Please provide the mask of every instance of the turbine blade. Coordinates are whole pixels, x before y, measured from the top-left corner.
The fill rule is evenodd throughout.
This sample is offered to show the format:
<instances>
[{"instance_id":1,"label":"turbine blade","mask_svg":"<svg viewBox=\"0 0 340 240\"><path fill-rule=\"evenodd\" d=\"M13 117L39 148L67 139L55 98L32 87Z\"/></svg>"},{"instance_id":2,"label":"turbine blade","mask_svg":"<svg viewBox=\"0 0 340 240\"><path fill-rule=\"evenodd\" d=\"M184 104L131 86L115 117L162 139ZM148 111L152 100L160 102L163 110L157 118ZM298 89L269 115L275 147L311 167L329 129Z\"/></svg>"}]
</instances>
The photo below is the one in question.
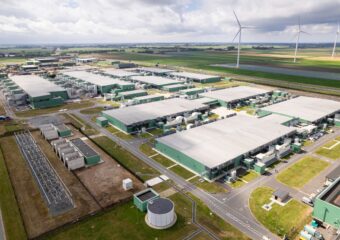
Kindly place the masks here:
<instances>
[{"instance_id":1,"label":"turbine blade","mask_svg":"<svg viewBox=\"0 0 340 240\"><path fill-rule=\"evenodd\" d=\"M233 11L234 15L236 19L239 26L240 28L241 26L240 22L234 10Z\"/></svg>"},{"instance_id":2,"label":"turbine blade","mask_svg":"<svg viewBox=\"0 0 340 240\"><path fill-rule=\"evenodd\" d=\"M232 41L233 43L234 41L241 31L241 28L240 28L234 37Z\"/></svg>"},{"instance_id":3,"label":"turbine blade","mask_svg":"<svg viewBox=\"0 0 340 240\"><path fill-rule=\"evenodd\" d=\"M338 26L337 33L340 33L340 29L339 20L338 22Z\"/></svg>"},{"instance_id":4,"label":"turbine blade","mask_svg":"<svg viewBox=\"0 0 340 240\"><path fill-rule=\"evenodd\" d=\"M303 34L312 35L309 33L304 31L300 31L300 33L305 33Z\"/></svg>"},{"instance_id":5,"label":"turbine blade","mask_svg":"<svg viewBox=\"0 0 340 240\"><path fill-rule=\"evenodd\" d=\"M298 28L300 32L301 30L301 26L300 19L300 15L298 18Z\"/></svg>"}]
</instances>

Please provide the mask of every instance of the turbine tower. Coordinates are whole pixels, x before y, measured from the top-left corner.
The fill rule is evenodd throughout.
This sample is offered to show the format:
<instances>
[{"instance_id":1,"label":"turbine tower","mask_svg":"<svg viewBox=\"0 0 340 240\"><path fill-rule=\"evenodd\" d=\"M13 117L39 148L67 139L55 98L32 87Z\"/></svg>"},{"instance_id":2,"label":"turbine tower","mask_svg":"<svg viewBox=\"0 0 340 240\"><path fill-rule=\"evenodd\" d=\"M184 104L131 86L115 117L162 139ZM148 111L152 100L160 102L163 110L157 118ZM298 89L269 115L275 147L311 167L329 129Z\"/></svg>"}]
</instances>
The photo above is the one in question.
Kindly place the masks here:
<instances>
[{"instance_id":1,"label":"turbine tower","mask_svg":"<svg viewBox=\"0 0 340 240\"><path fill-rule=\"evenodd\" d=\"M233 37L233 41L235 40L238 35L239 37L238 44L237 61L236 68L239 68L240 53L241 41L242 29L250 28L251 27L242 26L235 12L235 11L232 12L234 13L239 29L234 38Z\"/></svg>"},{"instance_id":2,"label":"turbine tower","mask_svg":"<svg viewBox=\"0 0 340 240\"><path fill-rule=\"evenodd\" d=\"M336 33L334 44L333 50L332 53L332 57L335 57L336 52L336 48L339 32L340 34L340 26L338 21L338 27Z\"/></svg>"},{"instance_id":3,"label":"turbine tower","mask_svg":"<svg viewBox=\"0 0 340 240\"><path fill-rule=\"evenodd\" d=\"M303 33L308 34L308 33L302 30L301 31L300 16L298 19L298 31L296 37L297 35L296 40L295 52L294 57L294 63L296 63L296 61L298 49L300 37L300 34Z\"/></svg>"}]
</instances>

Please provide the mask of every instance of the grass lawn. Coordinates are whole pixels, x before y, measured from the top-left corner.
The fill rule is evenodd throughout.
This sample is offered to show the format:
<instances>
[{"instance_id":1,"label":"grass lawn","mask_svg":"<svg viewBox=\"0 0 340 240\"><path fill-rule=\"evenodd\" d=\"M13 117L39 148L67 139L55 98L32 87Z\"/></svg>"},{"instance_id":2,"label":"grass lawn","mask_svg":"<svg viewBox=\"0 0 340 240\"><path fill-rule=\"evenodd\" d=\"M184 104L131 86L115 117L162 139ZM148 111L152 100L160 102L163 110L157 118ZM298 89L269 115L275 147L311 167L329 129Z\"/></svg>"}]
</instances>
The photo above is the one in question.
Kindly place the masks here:
<instances>
[{"instance_id":1,"label":"grass lawn","mask_svg":"<svg viewBox=\"0 0 340 240\"><path fill-rule=\"evenodd\" d=\"M15 112L15 114L19 117L31 117L33 116L47 114L57 112L62 109L66 109L70 110L75 109L86 108L90 107L94 105L94 103L89 101L81 101L83 102L75 103L71 103L60 105L62 106L48 108L40 109L34 109L26 111Z\"/></svg>"},{"instance_id":2,"label":"grass lawn","mask_svg":"<svg viewBox=\"0 0 340 240\"><path fill-rule=\"evenodd\" d=\"M80 112L83 114L91 115L96 114L97 114L103 111L105 109L102 107L92 107L94 108L89 108L81 110Z\"/></svg>"},{"instance_id":3,"label":"grass lawn","mask_svg":"<svg viewBox=\"0 0 340 240\"><path fill-rule=\"evenodd\" d=\"M143 152L145 155L150 156L151 156L157 153L158 152L155 152L152 148L149 143L144 143L142 144L141 144L139 148L141 152Z\"/></svg>"},{"instance_id":4,"label":"grass lawn","mask_svg":"<svg viewBox=\"0 0 340 240\"><path fill-rule=\"evenodd\" d=\"M175 164L176 163L172 161L164 156L159 154L160 155L157 155L151 158L154 160L166 167L169 167ZM172 167L171 170L173 169Z\"/></svg>"},{"instance_id":5,"label":"grass lawn","mask_svg":"<svg viewBox=\"0 0 340 240\"><path fill-rule=\"evenodd\" d=\"M23 130L25 126L19 122L11 120L12 121L8 121L0 123L0 134L9 133L14 132L19 130Z\"/></svg>"},{"instance_id":6,"label":"grass lawn","mask_svg":"<svg viewBox=\"0 0 340 240\"><path fill-rule=\"evenodd\" d=\"M149 134L150 132L151 134L156 136L162 134L163 132L163 130L159 128L155 128L151 130L148 130Z\"/></svg>"},{"instance_id":7,"label":"grass lawn","mask_svg":"<svg viewBox=\"0 0 340 240\"><path fill-rule=\"evenodd\" d=\"M2 151L0 151L0 206L2 214L5 230L7 240L22 240L27 239L26 233L24 227L19 210L19 209L14 193L8 173L6 168Z\"/></svg>"},{"instance_id":8,"label":"grass lawn","mask_svg":"<svg viewBox=\"0 0 340 240\"><path fill-rule=\"evenodd\" d=\"M197 187L200 188L205 191L211 193L223 193L227 192L227 189L219 185L218 183L212 182L211 183L205 180L202 182L199 181L200 177L198 176L188 181L192 183Z\"/></svg>"},{"instance_id":9,"label":"grass lawn","mask_svg":"<svg viewBox=\"0 0 340 240\"><path fill-rule=\"evenodd\" d=\"M118 137L124 140L130 140L134 139L134 136L133 136L129 134L127 134L119 130L113 126L112 125L108 125L106 128L106 130L107 130L117 137Z\"/></svg>"},{"instance_id":10,"label":"grass lawn","mask_svg":"<svg viewBox=\"0 0 340 240\"><path fill-rule=\"evenodd\" d=\"M154 177L155 175L159 175L159 172L146 164L129 152L123 148L118 145L106 136L100 136L102 137L97 137L92 139L93 141L103 149L112 157L118 162L125 167L136 174L140 176L143 180L147 180Z\"/></svg>"},{"instance_id":11,"label":"grass lawn","mask_svg":"<svg viewBox=\"0 0 340 240\"><path fill-rule=\"evenodd\" d=\"M68 114L63 114L63 116L77 128L80 129L82 129L83 132L88 135L95 135L99 133L96 129L93 128L82 119L77 116L74 114L70 114L66 113Z\"/></svg>"},{"instance_id":12,"label":"grass lawn","mask_svg":"<svg viewBox=\"0 0 340 240\"><path fill-rule=\"evenodd\" d=\"M237 229L222 219L218 216L212 213L211 212L209 208L199 199L190 194L192 198L196 201L197 205L197 221L216 234L220 239L225 240L248 240L249 238Z\"/></svg>"},{"instance_id":13,"label":"grass lawn","mask_svg":"<svg viewBox=\"0 0 340 240\"><path fill-rule=\"evenodd\" d=\"M293 187L300 188L310 181L310 180L316 176L330 164L326 162L316 158L307 156L303 158L277 175L277 180L289 186Z\"/></svg>"},{"instance_id":14,"label":"grass lawn","mask_svg":"<svg viewBox=\"0 0 340 240\"><path fill-rule=\"evenodd\" d=\"M160 193L170 188L171 186L167 181L171 181L172 180L169 180L165 181L164 181L152 187L156 192Z\"/></svg>"},{"instance_id":15,"label":"grass lawn","mask_svg":"<svg viewBox=\"0 0 340 240\"><path fill-rule=\"evenodd\" d=\"M316 152L318 154L325 157L335 160L340 158L340 143L336 145L336 146L331 149L327 149L323 147L330 147L336 144L337 142L333 140L327 143L323 146L319 148Z\"/></svg>"},{"instance_id":16,"label":"grass lawn","mask_svg":"<svg viewBox=\"0 0 340 240\"><path fill-rule=\"evenodd\" d=\"M182 195L176 193L170 197L175 204L177 211L177 222L172 228L164 230L156 230L149 227L145 222L145 213L140 212L131 202L117 206L106 212L89 218L73 225L67 226L49 235L44 239L55 240L73 239L82 240L99 239L106 240L113 239L117 240L132 239L136 240L153 239L165 240L182 239L197 229L197 227L190 223L191 213L191 203Z\"/></svg>"},{"instance_id":17,"label":"grass lawn","mask_svg":"<svg viewBox=\"0 0 340 240\"><path fill-rule=\"evenodd\" d=\"M194 175L193 173L187 170L181 166L179 165L177 165L169 169L172 171L183 178L186 179L193 177Z\"/></svg>"},{"instance_id":18,"label":"grass lawn","mask_svg":"<svg viewBox=\"0 0 340 240\"><path fill-rule=\"evenodd\" d=\"M292 200L284 206L281 206L277 204L273 204L271 210L267 211L262 208L263 205L270 202L270 198L274 190L268 187L261 187L254 190L251 195L249 201L250 208L252 212L259 222L272 232L280 236L287 234L290 239L294 239L299 232L303 227L306 224L311 220L311 208L304 204L296 200Z\"/></svg>"}]
</instances>

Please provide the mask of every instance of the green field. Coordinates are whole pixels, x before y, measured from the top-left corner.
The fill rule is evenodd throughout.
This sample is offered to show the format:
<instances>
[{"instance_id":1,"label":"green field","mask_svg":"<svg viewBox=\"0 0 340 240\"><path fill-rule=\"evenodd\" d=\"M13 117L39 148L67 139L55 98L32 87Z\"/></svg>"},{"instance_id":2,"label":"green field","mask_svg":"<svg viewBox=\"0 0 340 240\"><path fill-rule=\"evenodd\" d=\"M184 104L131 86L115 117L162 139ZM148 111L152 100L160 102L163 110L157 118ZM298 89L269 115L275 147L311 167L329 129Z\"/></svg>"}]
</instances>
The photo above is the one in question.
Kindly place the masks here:
<instances>
[{"instance_id":1,"label":"green field","mask_svg":"<svg viewBox=\"0 0 340 240\"><path fill-rule=\"evenodd\" d=\"M311 220L311 215L310 217L311 210L308 206L294 199L289 201L285 206L281 206L275 203L272 205L272 209L269 211L264 210L262 206L270 202L270 198L274 190L268 187L261 187L254 190L251 195L249 201L250 208L253 214L257 219L263 225L272 232L282 237L285 233L289 239L294 239L299 232L303 227L306 224Z\"/></svg>"},{"instance_id":2,"label":"green field","mask_svg":"<svg viewBox=\"0 0 340 240\"><path fill-rule=\"evenodd\" d=\"M175 203L177 211L177 222L172 228L165 230L156 230L149 227L145 222L145 213L140 212L131 202L118 206L117 206L105 213L94 216L75 224L56 231L43 239L56 240L73 239L82 240L99 239L106 240L113 239L117 240L132 239L136 240L153 239L171 240L174 239L182 239L197 229L197 227L190 223L191 213L191 203L183 196L177 193L169 198Z\"/></svg>"},{"instance_id":3,"label":"green field","mask_svg":"<svg viewBox=\"0 0 340 240\"><path fill-rule=\"evenodd\" d=\"M162 155L159 154L153 157L151 158L156 161L162 165L166 167L169 167L175 164L175 162L174 162ZM172 168L171 169L172 171Z\"/></svg>"},{"instance_id":4,"label":"green field","mask_svg":"<svg viewBox=\"0 0 340 240\"><path fill-rule=\"evenodd\" d=\"M92 139L95 143L103 149L112 157L118 162L125 167L134 173L140 176L143 180L147 180L157 175L159 175L158 171L157 171L146 164L129 152L123 148L118 145L106 136L100 136L102 137L97 137Z\"/></svg>"},{"instance_id":5,"label":"green field","mask_svg":"<svg viewBox=\"0 0 340 240\"><path fill-rule=\"evenodd\" d=\"M80 112L83 114L91 115L100 113L105 109L102 107L96 107L92 108L82 109Z\"/></svg>"},{"instance_id":6,"label":"green field","mask_svg":"<svg viewBox=\"0 0 340 240\"><path fill-rule=\"evenodd\" d=\"M234 182L229 184L230 186L234 188L238 188L243 186L247 183L252 181L258 177L259 177L259 174L255 173L257 172L252 171L248 171L245 175L237 177L239 178Z\"/></svg>"},{"instance_id":7,"label":"green field","mask_svg":"<svg viewBox=\"0 0 340 240\"><path fill-rule=\"evenodd\" d=\"M289 186L297 188L301 188L313 178L316 176L322 171L330 164L322 160L312 157L307 156L303 158L277 175L277 180Z\"/></svg>"},{"instance_id":8,"label":"green field","mask_svg":"<svg viewBox=\"0 0 340 240\"><path fill-rule=\"evenodd\" d=\"M181 166L179 165L177 165L169 169L181 177L185 179L188 179L194 176L195 175L191 172L187 170Z\"/></svg>"},{"instance_id":9,"label":"green field","mask_svg":"<svg viewBox=\"0 0 340 240\"><path fill-rule=\"evenodd\" d=\"M319 148L316 152L318 154L325 157L335 160L340 159L340 143L338 144L337 143L339 141L334 141L334 140L327 143L323 146ZM330 149L326 149L325 147L332 147L330 146L334 146L334 147ZM338 145L334 145L336 144Z\"/></svg>"},{"instance_id":10,"label":"green field","mask_svg":"<svg viewBox=\"0 0 340 240\"><path fill-rule=\"evenodd\" d=\"M222 186L219 183L215 182L209 182L205 180L203 181L199 181L201 177L197 176L196 177L190 180L189 182L194 184L196 187L200 188L205 191L211 193L222 193L227 192L227 189Z\"/></svg>"},{"instance_id":11,"label":"green field","mask_svg":"<svg viewBox=\"0 0 340 240\"><path fill-rule=\"evenodd\" d=\"M27 239L26 233L24 227L21 217L17 202L15 196L11 183L6 167L3 155L1 150L0 153L0 207L2 214L6 235L7 240L22 240Z\"/></svg>"},{"instance_id":12,"label":"green field","mask_svg":"<svg viewBox=\"0 0 340 240\"><path fill-rule=\"evenodd\" d=\"M318 85L323 86L340 88L340 81L286 75L238 69L217 67L209 66L213 64L235 63L236 59L236 52L234 51L229 52L202 50L196 51L170 52L162 55L138 53L136 52L122 52L109 54L111 57L116 59L129 60L148 65L160 64L164 66L170 66L177 67L180 69L197 69L220 74L233 74L253 77L264 78L289 82ZM284 50L278 52L272 51L257 51L248 49L242 52L241 64L252 64L267 65L277 67L288 67L308 70L309 69L317 70L316 65L320 70L333 71L340 67L340 62L339 61L307 59L309 58L307 57L300 58L298 64L293 64L292 61ZM320 56L320 53L314 53L318 56Z\"/></svg>"}]
</instances>

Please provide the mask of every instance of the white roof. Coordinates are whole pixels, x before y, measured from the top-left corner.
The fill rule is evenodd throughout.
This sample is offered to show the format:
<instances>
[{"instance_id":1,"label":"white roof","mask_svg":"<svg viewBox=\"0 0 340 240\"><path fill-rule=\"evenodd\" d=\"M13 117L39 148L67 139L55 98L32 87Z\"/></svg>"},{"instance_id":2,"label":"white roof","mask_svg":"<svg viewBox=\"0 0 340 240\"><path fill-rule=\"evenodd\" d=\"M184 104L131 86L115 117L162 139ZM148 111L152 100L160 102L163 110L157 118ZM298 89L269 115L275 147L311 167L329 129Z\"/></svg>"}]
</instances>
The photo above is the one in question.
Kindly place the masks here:
<instances>
[{"instance_id":1,"label":"white roof","mask_svg":"<svg viewBox=\"0 0 340 240\"><path fill-rule=\"evenodd\" d=\"M224 101L225 102L230 102L237 101L254 97L258 95L262 95L263 94L273 92L270 90L266 90L258 88L251 87L245 86L240 86L236 87L233 87L209 92L200 94L202 96L211 98Z\"/></svg>"},{"instance_id":2,"label":"white roof","mask_svg":"<svg viewBox=\"0 0 340 240\"><path fill-rule=\"evenodd\" d=\"M143 83L144 83L157 86L167 85L183 83L180 81L179 81L172 79L163 77L155 76L134 76L130 78L132 79L130 80L137 81Z\"/></svg>"},{"instance_id":3,"label":"white roof","mask_svg":"<svg viewBox=\"0 0 340 240\"><path fill-rule=\"evenodd\" d=\"M69 72L64 72L63 74L67 76L79 79L98 86L103 86L116 84L121 85L131 85L131 83L130 83L116 79L110 77L85 71L71 71Z\"/></svg>"},{"instance_id":4,"label":"white roof","mask_svg":"<svg viewBox=\"0 0 340 240\"><path fill-rule=\"evenodd\" d=\"M316 98L300 96L300 97L295 98L282 102L275 104L262 108L262 110L282 114L293 117L295 117L311 122L315 122L323 118L333 114L340 111L340 102L331 100Z\"/></svg>"},{"instance_id":5,"label":"white roof","mask_svg":"<svg viewBox=\"0 0 340 240\"><path fill-rule=\"evenodd\" d=\"M30 96L32 97L45 96L50 94L50 92L53 92L66 91L65 89L39 76L33 75L13 75L15 76L10 76L10 79L15 82L18 86Z\"/></svg>"},{"instance_id":6,"label":"white roof","mask_svg":"<svg viewBox=\"0 0 340 240\"><path fill-rule=\"evenodd\" d=\"M201 74L197 73L185 72L171 72L169 75L178 77L182 77L187 78L201 80L213 78L217 78L220 76L213 75Z\"/></svg>"},{"instance_id":7,"label":"white roof","mask_svg":"<svg viewBox=\"0 0 340 240\"><path fill-rule=\"evenodd\" d=\"M141 75L139 73L117 69L109 68L111 69L102 69L102 70L105 74L112 75L112 76L120 78L121 77L128 77Z\"/></svg>"},{"instance_id":8,"label":"white roof","mask_svg":"<svg viewBox=\"0 0 340 240\"><path fill-rule=\"evenodd\" d=\"M172 72L176 71L174 70L167 69L161 68L145 67L141 67L143 68L138 68L138 70L147 72L159 74L163 74L171 72Z\"/></svg>"},{"instance_id":9,"label":"white roof","mask_svg":"<svg viewBox=\"0 0 340 240\"><path fill-rule=\"evenodd\" d=\"M266 118L264 119L269 120L273 122L278 124L282 124L289 121L293 119L294 118L286 116L275 114L272 114L268 115L262 118Z\"/></svg>"},{"instance_id":10,"label":"white roof","mask_svg":"<svg viewBox=\"0 0 340 240\"><path fill-rule=\"evenodd\" d=\"M118 120L124 124L129 125L146 121L154 120L155 119L174 115L191 111L203 109L207 109L207 106L196 102L184 99L176 98L165 100L160 101L137 105L127 107L123 108L104 111L102 112Z\"/></svg>"},{"instance_id":11,"label":"white roof","mask_svg":"<svg viewBox=\"0 0 340 240\"><path fill-rule=\"evenodd\" d=\"M279 138L291 133L295 132L295 128L291 128L265 120L265 118L261 119L244 115L238 115L221 120L164 137L159 138L156 140L174 149L210 168L216 167L249 152L271 143Z\"/></svg>"}]
</instances>

